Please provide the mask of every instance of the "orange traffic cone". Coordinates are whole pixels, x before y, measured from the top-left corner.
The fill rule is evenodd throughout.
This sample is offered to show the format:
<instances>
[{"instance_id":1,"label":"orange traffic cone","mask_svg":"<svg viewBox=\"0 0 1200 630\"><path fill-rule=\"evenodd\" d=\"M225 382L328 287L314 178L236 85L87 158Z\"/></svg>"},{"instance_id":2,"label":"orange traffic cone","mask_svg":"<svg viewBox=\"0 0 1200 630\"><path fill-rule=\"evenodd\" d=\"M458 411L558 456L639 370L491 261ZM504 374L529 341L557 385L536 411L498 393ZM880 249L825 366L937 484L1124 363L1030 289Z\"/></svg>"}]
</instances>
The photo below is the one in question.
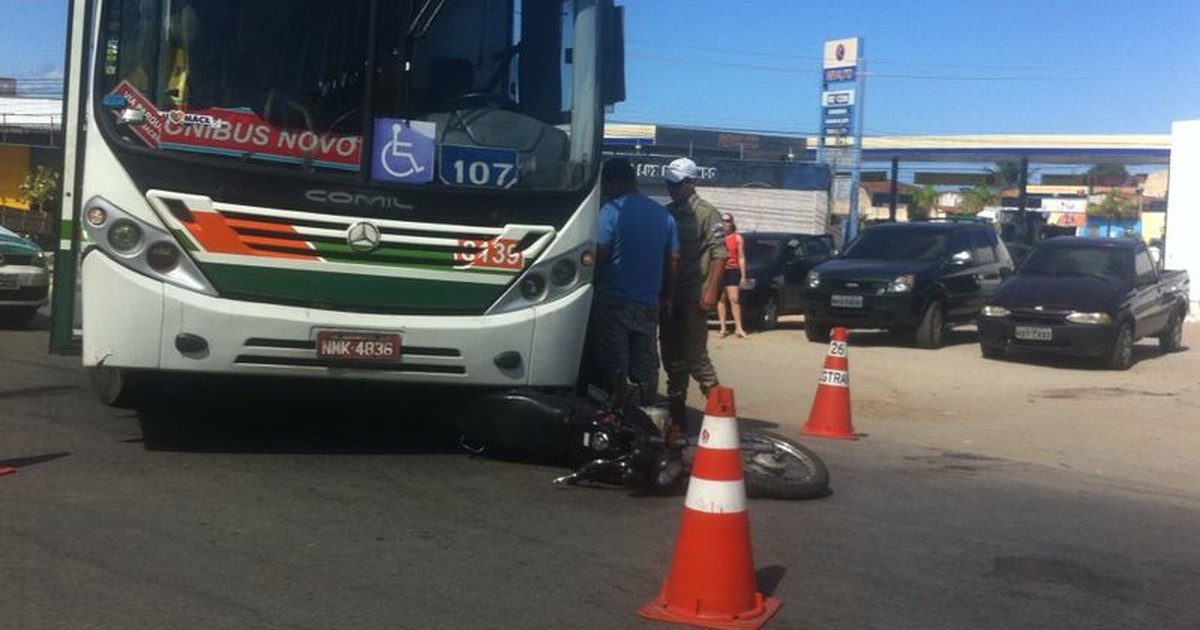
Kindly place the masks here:
<instances>
[{"instance_id":1,"label":"orange traffic cone","mask_svg":"<svg viewBox=\"0 0 1200 630\"><path fill-rule=\"evenodd\" d=\"M765 624L782 604L756 591L739 437L732 389L716 386L710 392L688 489L672 567L659 595L637 611L644 618L709 628L730 629L755 629Z\"/></svg>"},{"instance_id":2,"label":"orange traffic cone","mask_svg":"<svg viewBox=\"0 0 1200 630\"><path fill-rule=\"evenodd\" d=\"M859 437L854 431L851 418L847 344L847 332L845 328L838 327L832 330L830 346L808 420L801 433L812 436L854 440Z\"/></svg>"}]
</instances>

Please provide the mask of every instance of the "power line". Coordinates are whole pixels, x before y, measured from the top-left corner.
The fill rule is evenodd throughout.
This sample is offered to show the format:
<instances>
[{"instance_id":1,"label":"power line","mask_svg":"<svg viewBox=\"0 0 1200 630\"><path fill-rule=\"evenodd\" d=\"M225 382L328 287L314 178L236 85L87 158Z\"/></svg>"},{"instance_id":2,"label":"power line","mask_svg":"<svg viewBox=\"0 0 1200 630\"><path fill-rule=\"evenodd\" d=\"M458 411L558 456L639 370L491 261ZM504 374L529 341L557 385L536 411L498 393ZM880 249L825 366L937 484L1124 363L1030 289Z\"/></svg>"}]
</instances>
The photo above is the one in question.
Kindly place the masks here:
<instances>
[{"instance_id":1,"label":"power line","mask_svg":"<svg viewBox=\"0 0 1200 630\"><path fill-rule=\"evenodd\" d=\"M672 42L661 42L650 40L626 39L627 42L665 48L672 50L693 50L702 52L799 61L817 68L824 58L819 55L796 55L750 50L683 44ZM870 65L874 68L881 66L892 66L904 68L944 68L977 71L1020 72L1045 72L1046 66L990 64L975 64L940 62L922 62L881 58L870 58ZM1170 73L1170 69L1137 67L1127 68L1116 68L1109 66L1064 66L1056 64L1056 70L1077 73L1093 74L1107 79L1122 74L1133 74L1139 77L1144 77L1149 73ZM881 76L893 76L904 77L909 75L885 73ZM922 78L927 75L914 75Z\"/></svg>"}]
</instances>

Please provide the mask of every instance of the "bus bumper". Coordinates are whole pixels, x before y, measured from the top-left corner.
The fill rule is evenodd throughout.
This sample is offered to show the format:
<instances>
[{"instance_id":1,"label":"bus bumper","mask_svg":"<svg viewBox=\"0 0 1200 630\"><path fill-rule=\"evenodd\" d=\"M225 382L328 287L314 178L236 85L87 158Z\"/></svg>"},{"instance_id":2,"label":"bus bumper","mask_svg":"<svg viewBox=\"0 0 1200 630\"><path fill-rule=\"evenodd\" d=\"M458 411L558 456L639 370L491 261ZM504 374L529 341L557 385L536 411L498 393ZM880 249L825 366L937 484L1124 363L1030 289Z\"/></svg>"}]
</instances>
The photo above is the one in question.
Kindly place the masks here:
<instances>
[{"instance_id":1,"label":"bus bumper","mask_svg":"<svg viewBox=\"0 0 1200 630\"><path fill-rule=\"evenodd\" d=\"M95 250L83 259L83 365L185 372L368 380L495 387L575 387L591 300L591 285L585 285L561 299L525 311L485 316L434 316L357 313L214 298L153 280L123 267ZM319 330L400 334L402 352L397 360L348 362L318 358L315 340ZM177 342L184 335L188 344Z\"/></svg>"}]
</instances>

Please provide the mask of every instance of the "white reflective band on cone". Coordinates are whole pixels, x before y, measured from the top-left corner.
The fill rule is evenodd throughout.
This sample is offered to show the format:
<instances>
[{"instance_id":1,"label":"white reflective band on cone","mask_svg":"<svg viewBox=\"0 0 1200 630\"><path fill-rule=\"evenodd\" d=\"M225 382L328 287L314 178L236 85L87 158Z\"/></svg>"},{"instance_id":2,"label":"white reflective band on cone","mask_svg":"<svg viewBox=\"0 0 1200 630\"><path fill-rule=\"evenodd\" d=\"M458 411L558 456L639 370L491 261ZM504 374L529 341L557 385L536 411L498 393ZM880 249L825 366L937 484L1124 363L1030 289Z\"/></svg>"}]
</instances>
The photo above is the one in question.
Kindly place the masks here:
<instances>
[{"instance_id":1,"label":"white reflective band on cone","mask_svg":"<svg viewBox=\"0 0 1200 630\"><path fill-rule=\"evenodd\" d=\"M737 428L737 418L706 416L703 422L700 437L699 446L704 448L729 450L740 449L740 440Z\"/></svg>"},{"instance_id":2,"label":"white reflective band on cone","mask_svg":"<svg viewBox=\"0 0 1200 630\"><path fill-rule=\"evenodd\" d=\"M843 370L834 370L824 369L821 376L820 383L822 385L841 387L849 387L849 381L848 372Z\"/></svg>"},{"instance_id":3,"label":"white reflective band on cone","mask_svg":"<svg viewBox=\"0 0 1200 630\"><path fill-rule=\"evenodd\" d=\"M746 512L746 500L744 484L743 480L725 481L716 481L704 479L693 476L689 482L685 505L689 509L707 513L724 514Z\"/></svg>"}]
</instances>

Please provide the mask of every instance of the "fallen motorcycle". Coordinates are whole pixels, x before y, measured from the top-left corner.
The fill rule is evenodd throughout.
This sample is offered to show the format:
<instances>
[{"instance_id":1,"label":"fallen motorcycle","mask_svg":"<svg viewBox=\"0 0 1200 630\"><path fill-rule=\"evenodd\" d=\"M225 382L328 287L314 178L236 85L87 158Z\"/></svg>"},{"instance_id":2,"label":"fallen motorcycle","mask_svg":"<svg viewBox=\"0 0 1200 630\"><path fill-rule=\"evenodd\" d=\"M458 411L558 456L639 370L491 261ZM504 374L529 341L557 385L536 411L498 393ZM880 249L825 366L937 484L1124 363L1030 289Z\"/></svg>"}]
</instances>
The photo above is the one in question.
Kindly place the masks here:
<instances>
[{"instance_id":1,"label":"fallen motorcycle","mask_svg":"<svg viewBox=\"0 0 1200 630\"><path fill-rule=\"evenodd\" d=\"M493 452L530 455L566 460L575 470L554 480L558 485L603 484L665 492L681 487L687 480L684 451L697 445L697 438L681 436L669 439L663 434L669 423L669 413L663 407L639 405L637 400L616 401L599 390L591 389L587 398L532 390L514 390L486 394L469 405L460 416L458 425L465 447L476 453ZM824 462L814 453L797 442L764 430L739 430L747 496L782 499L809 499L829 494L829 472Z\"/></svg>"}]
</instances>

